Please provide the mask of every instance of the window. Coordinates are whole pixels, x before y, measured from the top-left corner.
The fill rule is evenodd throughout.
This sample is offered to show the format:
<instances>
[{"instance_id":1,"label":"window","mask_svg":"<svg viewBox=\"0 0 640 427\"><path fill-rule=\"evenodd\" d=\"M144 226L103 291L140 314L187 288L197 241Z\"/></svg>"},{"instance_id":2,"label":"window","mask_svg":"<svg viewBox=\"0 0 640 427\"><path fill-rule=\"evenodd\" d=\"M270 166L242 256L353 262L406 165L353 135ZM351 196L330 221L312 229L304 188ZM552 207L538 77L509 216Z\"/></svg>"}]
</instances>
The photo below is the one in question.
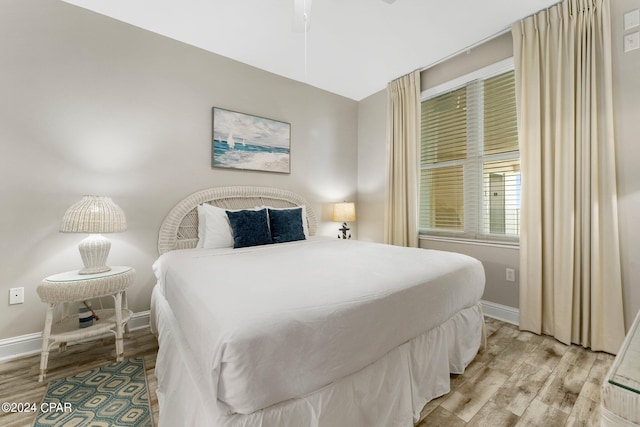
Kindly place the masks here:
<instances>
[{"instance_id":1,"label":"window","mask_svg":"<svg viewBox=\"0 0 640 427\"><path fill-rule=\"evenodd\" d=\"M421 163L419 221L420 233L480 240L495 240L518 241L520 226L520 159L518 142L513 61L505 61L473 74L425 92L421 105Z\"/></svg>"}]
</instances>

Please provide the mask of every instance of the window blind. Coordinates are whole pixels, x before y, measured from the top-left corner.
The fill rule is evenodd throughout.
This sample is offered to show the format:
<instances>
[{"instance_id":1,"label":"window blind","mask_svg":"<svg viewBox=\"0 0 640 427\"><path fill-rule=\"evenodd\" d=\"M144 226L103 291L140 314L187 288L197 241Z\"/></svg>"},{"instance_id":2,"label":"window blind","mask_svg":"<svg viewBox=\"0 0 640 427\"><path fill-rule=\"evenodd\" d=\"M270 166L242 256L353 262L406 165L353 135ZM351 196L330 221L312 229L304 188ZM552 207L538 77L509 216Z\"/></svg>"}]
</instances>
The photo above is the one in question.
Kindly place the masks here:
<instances>
[{"instance_id":1,"label":"window blind","mask_svg":"<svg viewBox=\"0 0 640 427\"><path fill-rule=\"evenodd\" d=\"M502 240L515 240L519 235L520 199L520 166L517 127L514 72L510 70L497 75L476 79L456 88L435 95L423 101L421 107L421 166L419 215L421 232L477 239Z\"/></svg>"}]
</instances>

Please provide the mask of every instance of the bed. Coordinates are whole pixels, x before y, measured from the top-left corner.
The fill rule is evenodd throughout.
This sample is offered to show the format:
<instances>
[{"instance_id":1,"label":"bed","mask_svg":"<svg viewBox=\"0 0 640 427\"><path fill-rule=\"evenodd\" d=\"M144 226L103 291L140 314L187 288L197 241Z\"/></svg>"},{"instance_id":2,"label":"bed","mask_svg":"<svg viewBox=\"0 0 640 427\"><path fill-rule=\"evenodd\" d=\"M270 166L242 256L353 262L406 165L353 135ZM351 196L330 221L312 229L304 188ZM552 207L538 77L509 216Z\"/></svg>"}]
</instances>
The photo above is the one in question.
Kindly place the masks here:
<instances>
[{"instance_id":1,"label":"bed","mask_svg":"<svg viewBox=\"0 0 640 427\"><path fill-rule=\"evenodd\" d=\"M449 373L462 373L478 351L484 339L484 325L480 301L484 288L484 269L478 260L459 254L315 236L318 223L311 205L302 197L286 190L260 187L219 187L194 193L177 204L166 217L159 232L158 249L160 256L153 266L158 281L152 293L152 329L158 337L159 348L156 366L161 426L412 426L426 402L449 391ZM254 217L266 210L272 234L279 229L274 219L301 212L304 236L279 243L234 248L223 245L202 247L203 213L208 205ZM232 216L232 237L238 238Z\"/></svg>"}]
</instances>

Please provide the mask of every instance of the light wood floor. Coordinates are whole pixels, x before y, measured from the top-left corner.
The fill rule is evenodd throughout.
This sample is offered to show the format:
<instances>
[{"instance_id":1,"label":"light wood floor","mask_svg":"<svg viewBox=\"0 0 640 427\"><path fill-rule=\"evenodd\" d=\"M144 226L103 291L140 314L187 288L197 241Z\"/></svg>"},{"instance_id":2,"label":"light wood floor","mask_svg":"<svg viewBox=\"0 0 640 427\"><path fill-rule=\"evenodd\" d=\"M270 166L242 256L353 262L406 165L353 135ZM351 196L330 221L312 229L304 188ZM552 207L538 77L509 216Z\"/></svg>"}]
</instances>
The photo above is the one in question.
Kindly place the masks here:
<instances>
[{"instance_id":1,"label":"light wood floor","mask_svg":"<svg viewBox=\"0 0 640 427\"><path fill-rule=\"evenodd\" d=\"M600 385L615 357L604 353L595 353L576 346L566 346L549 337L519 331L516 326L487 318L488 344L486 349L479 353L463 375L451 375L451 392L427 404L423 410L421 420L416 427L437 426L455 427L460 426L599 426ZM38 384L39 355L35 355L0 364L0 402L41 402L46 389L46 382ZM69 346L64 354L55 351L50 354L48 380L76 374L114 360L115 356L113 339L106 339ZM125 357L130 358L140 356L144 358L154 418L157 426L158 406L155 392L156 384L154 372L158 341L146 330L133 331L125 341ZM0 411L0 427L30 426L36 414L5 414Z\"/></svg>"},{"instance_id":2,"label":"light wood floor","mask_svg":"<svg viewBox=\"0 0 640 427\"><path fill-rule=\"evenodd\" d=\"M56 349L50 352L47 378L43 383L38 382L40 355L34 355L7 362L0 363L0 402L30 402L39 405L43 398L49 381L79 373L96 368L101 365L115 361L115 348L114 337L84 343L69 345L65 352L60 353ZM125 358L143 357L145 365L147 379L155 425L157 425L158 407L155 391L157 384L154 373L158 345L155 337L146 329L131 332L124 342ZM36 414L31 413L13 414L6 414L0 411L0 426L5 427L31 426Z\"/></svg>"},{"instance_id":3,"label":"light wood floor","mask_svg":"<svg viewBox=\"0 0 640 427\"><path fill-rule=\"evenodd\" d=\"M489 426L493 427L508 426L600 426L599 412L601 384L615 357L605 353L596 353L575 345L567 346L548 336L540 336L527 332L519 332L518 327L486 317L488 337L487 349L477 355L463 375L451 375L451 392L428 403L422 411L422 418L417 427L436 426Z\"/></svg>"}]
</instances>

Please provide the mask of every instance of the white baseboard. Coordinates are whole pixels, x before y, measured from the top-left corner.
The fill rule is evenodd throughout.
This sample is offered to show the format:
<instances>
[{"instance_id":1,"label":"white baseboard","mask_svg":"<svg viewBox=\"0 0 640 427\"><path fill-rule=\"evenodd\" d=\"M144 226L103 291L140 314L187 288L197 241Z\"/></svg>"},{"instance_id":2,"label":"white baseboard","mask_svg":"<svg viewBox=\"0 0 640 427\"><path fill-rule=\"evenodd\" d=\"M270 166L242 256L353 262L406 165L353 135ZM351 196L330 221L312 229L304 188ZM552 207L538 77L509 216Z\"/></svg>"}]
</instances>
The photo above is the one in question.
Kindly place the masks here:
<instances>
[{"instance_id":1,"label":"white baseboard","mask_svg":"<svg viewBox=\"0 0 640 427\"><path fill-rule=\"evenodd\" d=\"M41 351L42 341L42 332L36 333L0 340L0 362L9 360L23 356L33 354Z\"/></svg>"},{"instance_id":2,"label":"white baseboard","mask_svg":"<svg viewBox=\"0 0 640 427\"><path fill-rule=\"evenodd\" d=\"M509 323L516 325L519 325L519 309L518 309L500 304L486 301L483 300L481 301L484 314L489 317L493 318Z\"/></svg>"},{"instance_id":3,"label":"white baseboard","mask_svg":"<svg viewBox=\"0 0 640 427\"><path fill-rule=\"evenodd\" d=\"M29 355L35 354L40 352L42 347L42 332L31 334L0 340L0 362L2 362ZM150 315L150 311L145 311L134 313L128 323L130 331L149 327Z\"/></svg>"}]
</instances>

